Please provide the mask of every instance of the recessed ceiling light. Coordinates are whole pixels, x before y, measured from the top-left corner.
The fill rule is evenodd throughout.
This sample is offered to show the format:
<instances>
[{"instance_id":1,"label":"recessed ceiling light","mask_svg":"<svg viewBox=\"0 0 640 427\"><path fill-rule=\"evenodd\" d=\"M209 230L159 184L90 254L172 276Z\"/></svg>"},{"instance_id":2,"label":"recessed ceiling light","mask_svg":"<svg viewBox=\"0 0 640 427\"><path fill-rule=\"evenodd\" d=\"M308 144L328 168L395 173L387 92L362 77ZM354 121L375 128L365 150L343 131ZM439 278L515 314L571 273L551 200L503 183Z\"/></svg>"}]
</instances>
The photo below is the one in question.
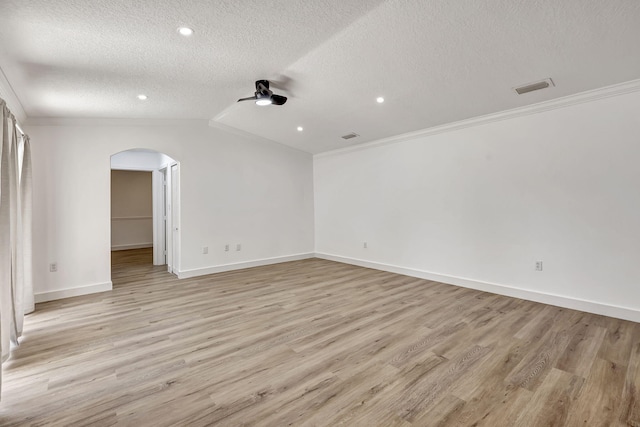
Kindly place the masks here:
<instances>
[{"instance_id":1,"label":"recessed ceiling light","mask_svg":"<svg viewBox=\"0 0 640 427\"><path fill-rule=\"evenodd\" d=\"M377 103L382 103L384 102L384 98L383 97L379 97L376 99Z\"/></svg>"},{"instance_id":2,"label":"recessed ceiling light","mask_svg":"<svg viewBox=\"0 0 640 427\"><path fill-rule=\"evenodd\" d=\"M143 94L139 94L138 96L137 94L137 98L140 100L147 100L148 98L147 96Z\"/></svg>"},{"instance_id":3,"label":"recessed ceiling light","mask_svg":"<svg viewBox=\"0 0 640 427\"><path fill-rule=\"evenodd\" d=\"M303 127L302 126L298 126L297 129L297 131L301 132L302 130L303 132Z\"/></svg>"},{"instance_id":4,"label":"recessed ceiling light","mask_svg":"<svg viewBox=\"0 0 640 427\"><path fill-rule=\"evenodd\" d=\"M180 34L187 37L192 35L194 32L194 30L190 28L186 27L179 27L177 31Z\"/></svg>"}]
</instances>

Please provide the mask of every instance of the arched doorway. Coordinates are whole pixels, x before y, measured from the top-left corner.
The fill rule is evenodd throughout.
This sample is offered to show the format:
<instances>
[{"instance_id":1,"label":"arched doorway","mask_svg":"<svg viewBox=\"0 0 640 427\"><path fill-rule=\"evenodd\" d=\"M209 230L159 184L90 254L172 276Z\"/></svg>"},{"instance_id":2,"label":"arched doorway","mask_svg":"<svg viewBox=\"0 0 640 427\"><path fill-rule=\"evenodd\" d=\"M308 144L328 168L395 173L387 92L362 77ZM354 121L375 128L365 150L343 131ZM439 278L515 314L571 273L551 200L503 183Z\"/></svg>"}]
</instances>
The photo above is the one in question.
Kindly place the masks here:
<instances>
[{"instance_id":1,"label":"arched doorway","mask_svg":"<svg viewBox=\"0 0 640 427\"><path fill-rule=\"evenodd\" d=\"M152 265L167 265L167 271L177 274L179 267L179 163L168 155L153 150L137 148L120 152L111 156L111 251L130 250L144 248L152 248Z\"/></svg>"}]
</instances>

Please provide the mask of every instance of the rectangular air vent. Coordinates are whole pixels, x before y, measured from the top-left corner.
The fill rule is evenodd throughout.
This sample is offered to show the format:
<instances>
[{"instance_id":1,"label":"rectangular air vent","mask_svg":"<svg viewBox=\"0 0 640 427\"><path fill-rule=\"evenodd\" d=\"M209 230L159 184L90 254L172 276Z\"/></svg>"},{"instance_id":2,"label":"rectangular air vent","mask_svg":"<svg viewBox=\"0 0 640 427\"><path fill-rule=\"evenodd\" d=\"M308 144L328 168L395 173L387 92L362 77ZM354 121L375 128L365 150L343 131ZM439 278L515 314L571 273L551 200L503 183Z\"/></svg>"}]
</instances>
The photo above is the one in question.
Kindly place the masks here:
<instances>
[{"instance_id":1,"label":"rectangular air vent","mask_svg":"<svg viewBox=\"0 0 640 427\"><path fill-rule=\"evenodd\" d=\"M549 77L548 79L514 88L517 94L520 95L531 92L555 86L552 80Z\"/></svg>"},{"instance_id":2,"label":"rectangular air vent","mask_svg":"<svg viewBox=\"0 0 640 427\"><path fill-rule=\"evenodd\" d=\"M346 140L354 138L360 136L357 134L352 132L352 133L347 134L342 136L342 138Z\"/></svg>"}]
</instances>

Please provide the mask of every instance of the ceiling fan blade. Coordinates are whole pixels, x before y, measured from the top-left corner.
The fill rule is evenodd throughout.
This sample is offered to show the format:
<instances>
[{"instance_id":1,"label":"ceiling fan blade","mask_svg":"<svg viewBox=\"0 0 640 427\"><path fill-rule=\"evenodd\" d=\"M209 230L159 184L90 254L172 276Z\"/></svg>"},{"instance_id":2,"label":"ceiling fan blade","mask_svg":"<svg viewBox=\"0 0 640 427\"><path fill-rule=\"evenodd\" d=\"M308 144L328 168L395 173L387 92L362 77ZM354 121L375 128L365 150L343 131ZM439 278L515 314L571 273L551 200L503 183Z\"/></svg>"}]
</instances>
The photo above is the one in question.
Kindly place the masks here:
<instances>
[{"instance_id":1,"label":"ceiling fan blade","mask_svg":"<svg viewBox=\"0 0 640 427\"><path fill-rule=\"evenodd\" d=\"M296 81L289 75L280 74L277 78L269 80L271 86L274 90L283 91L287 93L291 97L295 97L294 93L297 86Z\"/></svg>"},{"instance_id":2,"label":"ceiling fan blade","mask_svg":"<svg viewBox=\"0 0 640 427\"><path fill-rule=\"evenodd\" d=\"M254 96L245 98L242 98L237 101L238 102L253 100L255 101L257 99L255 95Z\"/></svg>"},{"instance_id":3,"label":"ceiling fan blade","mask_svg":"<svg viewBox=\"0 0 640 427\"><path fill-rule=\"evenodd\" d=\"M286 103L287 99L287 97L279 95L275 95L275 94L271 96L273 106L274 105L282 105Z\"/></svg>"}]
</instances>

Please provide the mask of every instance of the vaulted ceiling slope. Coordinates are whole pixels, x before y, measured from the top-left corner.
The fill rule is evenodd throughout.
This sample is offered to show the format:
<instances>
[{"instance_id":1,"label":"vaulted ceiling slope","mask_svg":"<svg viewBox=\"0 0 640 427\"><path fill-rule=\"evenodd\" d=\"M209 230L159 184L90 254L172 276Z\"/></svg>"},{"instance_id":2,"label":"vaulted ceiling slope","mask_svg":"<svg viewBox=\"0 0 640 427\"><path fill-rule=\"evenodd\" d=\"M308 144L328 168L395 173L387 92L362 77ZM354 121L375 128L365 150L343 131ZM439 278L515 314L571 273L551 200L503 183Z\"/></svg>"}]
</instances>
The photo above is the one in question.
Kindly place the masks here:
<instances>
[{"instance_id":1,"label":"vaulted ceiling slope","mask_svg":"<svg viewBox=\"0 0 640 427\"><path fill-rule=\"evenodd\" d=\"M129 0L0 0L0 67L29 117L113 118L180 118L211 119L211 124L246 132L315 153L365 142L552 99L640 78L640 55L636 55L640 31L640 2L629 0L473 0L451 1L429 0L239 0L203 1ZM251 102L236 103L237 98L252 96L256 79L269 79L289 101L283 106L260 107ZM553 79L555 87L518 96L513 87L547 78ZM196 32L190 37L179 36L177 27L190 26ZM354 131L359 137L345 142L340 136ZM135 97L142 93L149 97L145 102ZM375 102L380 95L386 102Z\"/></svg>"}]
</instances>

